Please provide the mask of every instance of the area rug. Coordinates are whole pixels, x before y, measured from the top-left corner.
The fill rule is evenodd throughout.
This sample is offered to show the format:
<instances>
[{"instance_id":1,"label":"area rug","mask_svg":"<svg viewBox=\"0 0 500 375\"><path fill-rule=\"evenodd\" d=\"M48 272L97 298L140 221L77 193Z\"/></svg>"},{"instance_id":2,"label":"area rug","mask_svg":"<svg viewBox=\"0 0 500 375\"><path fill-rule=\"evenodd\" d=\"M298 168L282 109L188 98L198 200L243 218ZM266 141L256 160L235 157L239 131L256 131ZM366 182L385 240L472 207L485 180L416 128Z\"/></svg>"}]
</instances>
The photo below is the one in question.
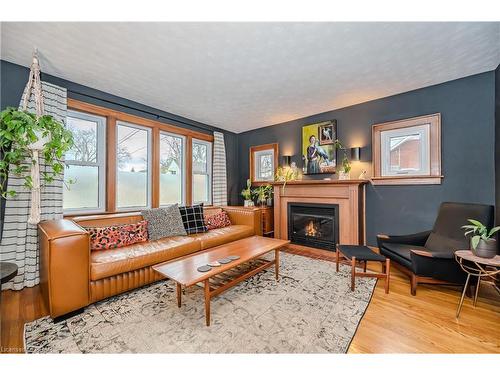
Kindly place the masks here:
<instances>
[{"instance_id":1,"label":"area rug","mask_svg":"<svg viewBox=\"0 0 500 375\"><path fill-rule=\"evenodd\" d=\"M260 273L213 299L211 306L211 327L205 325L203 290L196 286L185 289L181 308L177 308L175 283L169 280L159 282L91 305L83 313L56 324L49 316L25 324L25 349L27 353L342 353L346 352L371 298L375 284L375 278L358 278L354 293L350 289L350 267L343 265L337 274L334 263L286 253L282 253L280 265L280 281L276 282L273 267Z\"/></svg>"}]
</instances>

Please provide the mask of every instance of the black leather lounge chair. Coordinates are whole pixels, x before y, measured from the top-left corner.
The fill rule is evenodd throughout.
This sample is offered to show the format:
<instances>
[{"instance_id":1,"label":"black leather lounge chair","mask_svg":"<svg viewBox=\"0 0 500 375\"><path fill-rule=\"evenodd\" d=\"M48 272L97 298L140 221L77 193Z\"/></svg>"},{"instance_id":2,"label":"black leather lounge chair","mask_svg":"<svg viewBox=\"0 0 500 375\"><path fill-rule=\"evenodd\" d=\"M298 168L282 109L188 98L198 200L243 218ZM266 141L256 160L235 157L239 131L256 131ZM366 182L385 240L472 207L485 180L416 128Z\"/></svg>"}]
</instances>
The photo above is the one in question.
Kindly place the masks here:
<instances>
[{"instance_id":1,"label":"black leather lounge chair","mask_svg":"<svg viewBox=\"0 0 500 375\"><path fill-rule=\"evenodd\" d=\"M463 203L443 202L440 207L437 219L432 230L409 235L400 235L396 236L380 234L376 237L380 253L391 259L391 263L411 278L411 294L415 296L418 283L447 284L456 284L461 285L465 284L466 274L459 266L454 257L454 251L462 249L469 249L469 239L464 237L464 232L461 226L467 224L467 219L471 218L478 220L490 228L493 224L494 216L494 207L489 205Z\"/></svg>"}]
</instances>

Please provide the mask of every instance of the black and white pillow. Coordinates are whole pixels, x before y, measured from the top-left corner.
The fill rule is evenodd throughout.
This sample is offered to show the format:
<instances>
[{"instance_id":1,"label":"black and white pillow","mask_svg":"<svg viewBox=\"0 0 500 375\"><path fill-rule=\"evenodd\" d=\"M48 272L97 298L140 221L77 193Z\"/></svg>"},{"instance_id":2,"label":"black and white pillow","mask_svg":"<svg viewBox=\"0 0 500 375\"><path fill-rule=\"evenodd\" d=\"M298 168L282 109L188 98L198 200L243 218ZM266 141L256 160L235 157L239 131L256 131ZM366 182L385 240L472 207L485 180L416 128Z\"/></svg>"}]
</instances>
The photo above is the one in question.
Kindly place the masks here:
<instances>
[{"instance_id":1,"label":"black and white pillow","mask_svg":"<svg viewBox=\"0 0 500 375\"><path fill-rule=\"evenodd\" d=\"M178 236L184 236L187 234L184 228L182 217L179 212L179 206L176 204L161 208L157 208L142 210L141 213L144 219L148 221L149 240L157 240L165 237Z\"/></svg>"},{"instance_id":2,"label":"black and white pillow","mask_svg":"<svg viewBox=\"0 0 500 375\"><path fill-rule=\"evenodd\" d=\"M203 204L198 204L200 205L186 206L179 207L179 209L183 223L185 229L188 234L202 233L208 231L207 227L205 224L203 208Z\"/></svg>"}]
</instances>

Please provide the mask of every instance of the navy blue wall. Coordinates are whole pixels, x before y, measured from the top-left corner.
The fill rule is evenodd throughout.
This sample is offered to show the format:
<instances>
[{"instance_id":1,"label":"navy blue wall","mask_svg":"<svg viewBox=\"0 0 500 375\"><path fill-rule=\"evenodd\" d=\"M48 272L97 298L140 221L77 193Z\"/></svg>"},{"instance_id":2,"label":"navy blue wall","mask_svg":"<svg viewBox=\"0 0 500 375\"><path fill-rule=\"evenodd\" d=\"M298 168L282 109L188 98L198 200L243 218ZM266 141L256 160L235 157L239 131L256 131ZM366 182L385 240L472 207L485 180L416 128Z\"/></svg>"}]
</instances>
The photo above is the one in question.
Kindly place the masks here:
<instances>
[{"instance_id":1,"label":"navy blue wall","mask_svg":"<svg viewBox=\"0 0 500 375\"><path fill-rule=\"evenodd\" d=\"M348 147L363 146L361 155L362 161L369 162L371 158L371 128L373 124L440 112L442 117L442 169L444 176L442 185L412 186L368 186L366 200L367 239L369 244L375 244L376 233L404 234L429 229L433 224L440 203L444 201L457 201L495 204L495 167L494 163L495 133L495 72L492 71L441 84L316 115L239 134L240 189L244 186L249 173L248 154L250 146L279 141L280 153L294 155L294 159L301 167L301 127L305 124L334 119L338 120L338 135L341 143Z\"/></svg>"},{"instance_id":2,"label":"navy blue wall","mask_svg":"<svg viewBox=\"0 0 500 375\"><path fill-rule=\"evenodd\" d=\"M64 87L68 90L68 97L131 114L164 122L181 127L206 133L211 133L216 130L224 133L227 154L232 156L227 158L228 192L230 204L236 204L238 200L238 159L232 155L237 155L237 134L219 129L209 125L198 122L119 97L50 75L42 73L42 80ZM3 109L8 106L18 106L24 88L28 78L29 69L18 65L0 60L0 75L1 88L0 97L0 108Z\"/></svg>"}]
</instances>

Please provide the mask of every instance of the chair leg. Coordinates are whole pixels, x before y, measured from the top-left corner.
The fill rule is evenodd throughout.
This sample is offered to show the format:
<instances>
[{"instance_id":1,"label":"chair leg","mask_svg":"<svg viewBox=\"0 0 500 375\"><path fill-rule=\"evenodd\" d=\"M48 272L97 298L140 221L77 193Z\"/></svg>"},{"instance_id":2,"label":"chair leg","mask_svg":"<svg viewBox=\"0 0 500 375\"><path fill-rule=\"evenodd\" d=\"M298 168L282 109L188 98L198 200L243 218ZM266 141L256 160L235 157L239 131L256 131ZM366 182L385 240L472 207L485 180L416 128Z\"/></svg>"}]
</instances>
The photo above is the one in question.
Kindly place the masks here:
<instances>
[{"instance_id":1,"label":"chair leg","mask_svg":"<svg viewBox=\"0 0 500 375\"><path fill-rule=\"evenodd\" d=\"M337 247L336 254L336 272L340 271L339 270L339 267L340 253L339 249Z\"/></svg>"},{"instance_id":2,"label":"chair leg","mask_svg":"<svg viewBox=\"0 0 500 375\"><path fill-rule=\"evenodd\" d=\"M411 295L414 296L416 295L416 291L417 287L418 284L417 279L415 274L412 274L411 277Z\"/></svg>"},{"instance_id":3,"label":"chair leg","mask_svg":"<svg viewBox=\"0 0 500 375\"><path fill-rule=\"evenodd\" d=\"M390 260L391 259L387 258L384 266L385 270L386 277L385 282L385 293L388 294L389 292L390 274Z\"/></svg>"},{"instance_id":4,"label":"chair leg","mask_svg":"<svg viewBox=\"0 0 500 375\"><path fill-rule=\"evenodd\" d=\"M355 289L355 276L356 258L353 256L351 260L351 291L354 291Z\"/></svg>"}]
</instances>

